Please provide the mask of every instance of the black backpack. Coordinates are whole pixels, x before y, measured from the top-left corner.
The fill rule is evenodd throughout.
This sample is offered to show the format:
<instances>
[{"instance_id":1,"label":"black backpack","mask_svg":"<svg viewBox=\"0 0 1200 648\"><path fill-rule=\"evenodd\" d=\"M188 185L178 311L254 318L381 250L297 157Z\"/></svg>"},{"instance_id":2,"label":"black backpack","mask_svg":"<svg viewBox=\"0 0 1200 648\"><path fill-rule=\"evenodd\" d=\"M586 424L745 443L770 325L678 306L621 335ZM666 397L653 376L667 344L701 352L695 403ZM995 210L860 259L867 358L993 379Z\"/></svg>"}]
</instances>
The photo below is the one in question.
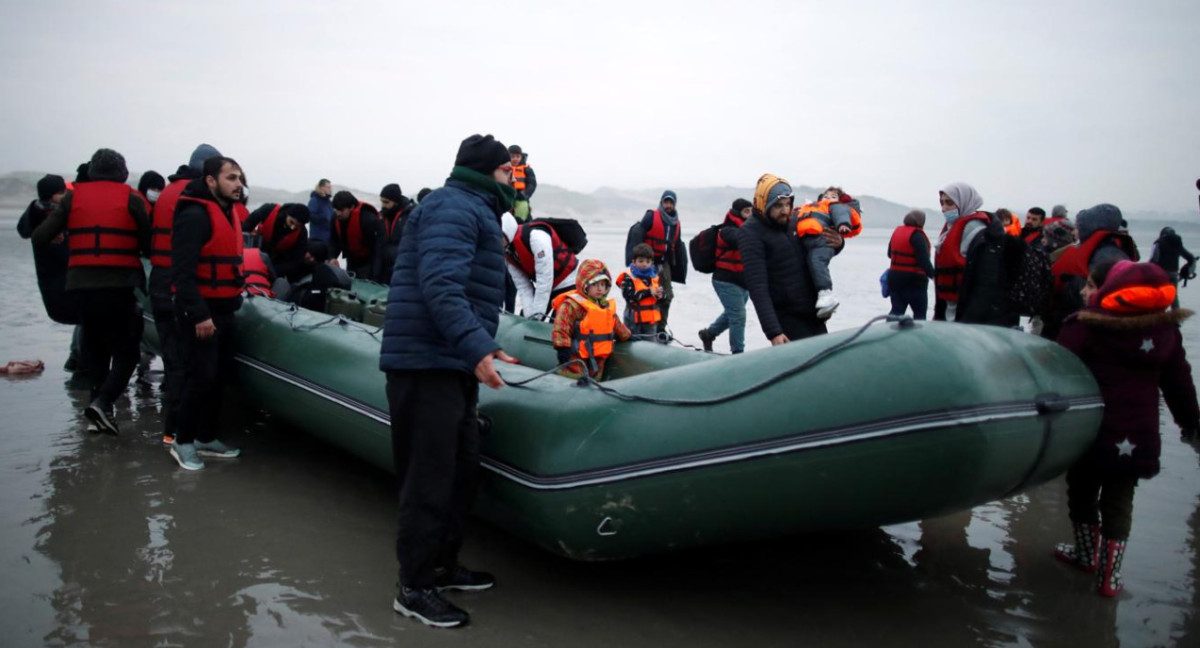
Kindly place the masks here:
<instances>
[{"instance_id":1,"label":"black backpack","mask_svg":"<svg viewBox=\"0 0 1200 648\"><path fill-rule=\"evenodd\" d=\"M550 225L562 243L568 247L573 253L578 254L585 248L588 242L587 234L580 223L576 219L564 218L541 217L533 219L529 223L545 223Z\"/></svg>"},{"instance_id":2,"label":"black backpack","mask_svg":"<svg viewBox=\"0 0 1200 648\"><path fill-rule=\"evenodd\" d=\"M1023 248L1016 275L1012 277L1007 288L1007 296L1020 314L1026 316L1040 316L1045 315L1049 307L1055 283L1049 256L1040 245L1026 243L1022 239L1018 238Z\"/></svg>"},{"instance_id":3,"label":"black backpack","mask_svg":"<svg viewBox=\"0 0 1200 648\"><path fill-rule=\"evenodd\" d=\"M723 225L719 224L704 229L689 241L688 249L693 267L699 272L709 274L715 271L717 239L718 234Z\"/></svg>"}]
</instances>

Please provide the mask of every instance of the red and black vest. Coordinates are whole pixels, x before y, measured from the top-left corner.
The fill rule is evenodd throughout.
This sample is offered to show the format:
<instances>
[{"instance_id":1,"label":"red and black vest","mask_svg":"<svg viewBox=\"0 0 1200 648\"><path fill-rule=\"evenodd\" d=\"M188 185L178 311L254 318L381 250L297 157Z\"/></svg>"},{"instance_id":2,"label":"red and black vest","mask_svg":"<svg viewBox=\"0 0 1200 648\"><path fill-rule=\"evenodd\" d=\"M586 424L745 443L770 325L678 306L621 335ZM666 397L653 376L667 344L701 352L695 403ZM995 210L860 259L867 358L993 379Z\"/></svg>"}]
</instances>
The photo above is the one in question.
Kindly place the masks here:
<instances>
[{"instance_id":1,"label":"red and black vest","mask_svg":"<svg viewBox=\"0 0 1200 648\"><path fill-rule=\"evenodd\" d=\"M964 230L967 223L973 221L982 221L986 227L991 217L985 212L976 212L967 216L961 216L950 228L935 257L935 291L937 298L950 302L957 302L966 267L966 258L960 251Z\"/></svg>"},{"instance_id":2,"label":"red and black vest","mask_svg":"<svg viewBox=\"0 0 1200 648\"><path fill-rule=\"evenodd\" d=\"M512 188L519 192L523 192L526 188L526 172L527 164L521 164L519 165L513 165L512 178Z\"/></svg>"},{"instance_id":3,"label":"red and black vest","mask_svg":"<svg viewBox=\"0 0 1200 648\"><path fill-rule=\"evenodd\" d=\"M300 237L299 229L289 231L284 235L275 240L276 228L282 205L276 205L254 231L262 237L263 249L270 254L274 254L286 252L294 248Z\"/></svg>"},{"instance_id":4,"label":"red and black vest","mask_svg":"<svg viewBox=\"0 0 1200 648\"><path fill-rule=\"evenodd\" d=\"M722 270L734 273L742 273L744 268L739 250L731 245L724 239L722 231L718 231L714 253L715 267ZM741 227L745 219L731 211L726 214L724 226Z\"/></svg>"},{"instance_id":5,"label":"red and black vest","mask_svg":"<svg viewBox=\"0 0 1200 648\"><path fill-rule=\"evenodd\" d=\"M645 234L644 241L652 248L656 261L662 261L669 249L674 249L678 243L680 234L678 224L671 228L671 239L667 240L667 226L659 209L652 211L652 226Z\"/></svg>"},{"instance_id":6,"label":"red and black vest","mask_svg":"<svg viewBox=\"0 0 1200 648\"><path fill-rule=\"evenodd\" d=\"M1112 241L1129 256L1131 260L1138 261L1139 257L1136 247L1128 234L1104 230L1093 233L1088 239L1072 246L1068 247L1052 266L1052 272L1055 278L1055 293L1060 292L1068 278L1073 276L1085 279L1089 276L1089 263L1098 246L1108 241Z\"/></svg>"},{"instance_id":7,"label":"red and black vest","mask_svg":"<svg viewBox=\"0 0 1200 648\"><path fill-rule=\"evenodd\" d=\"M67 223L69 259L68 267L102 267L141 268L139 246L138 226L129 210L130 197L136 196L144 202L144 198L133 188L123 183L108 181L95 181L79 184L74 191Z\"/></svg>"},{"instance_id":8,"label":"red and black vest","mask_svg":"<svg viewBox=\"0 0 1200 648\"><path fill-rule=\"evenodd\" d=\"M397 210L395 214L389 219L384 219L384 213L380 214L383 225L385 237L388 242L394 244L398 243L403 227L408 215L415 207L414 203L410 202L403 207Z\"/></svg>"},{"instance_id":9,"label":"red and black vest","mask_svg":"<svg viewBox=\"0 0 1200 648\"><path fill-rule=\"evenodd\" d=\"M181 194L191 180L187 179L178 179L169 184L161 193L159 199L154 205L152 216L153 222L151 233L151 245L150 260L152 265L156 267L167 268L171 267L171 247L172 225L176 206Z\"/></svg>"},{"instance_id":10,"label":"red and black vest","mask_svg":"<svg viewBox=\"0 0 1200 648\"><path fill-rule=\"evenodd\" d=\"M270 272L266 262L263 258L260 248L245 248L243 252L243 273L245 284L245 290L251 294L269 297L274 297Z\"/></svg>"},{"instance_id":11,"label":"red and black vest","mask_svg":"<svg viewBox=\"0 0 1200 648\"><path fill-rule=\"evenodd\" d=\"M513 241L508 249L508 259L527 276L532 278L536 276L535 260L530 244L530 235L535 228L548 232L551 238L553 254L553 265L554 273L553 286L557 286L563 281L574 271L578 264L577 256L563 243L553 228L547 222L528 222L519 225Z\"/></svg>"},{"instance_id":12,"label":"red and black vest","mask_svg":"<svg viewBox=\"0 0 1200 648\"><path fill-rule=\"evenodd\" d=\"M340 244L346 257L353 260L361 260L371 257L372 250L365 245L362 223L362 210L365 208L374 212L374 207L360 201L352 210L350 216L345 220L335 219L334 226Z\"/></svg>"},{"instance_id":13,"label":"red and black vest","mask_svg":"<svg viewBox=\"0 0 1200 648\"><path fill-rule=\"evenodd\" d=\"M923 229L914 226L902 225L895 229L889 243L889 255L891 259L890 271L906 272L924 275L925 271L916 256L916 252L911 240L914 233L919 233L925 239L928 250L929 240Z\"/></svg>"},{"instance_id":14,"label":"red and black vest","mask_svg":"<svg viewBox=\"0 0 1200 648\"><path fill-rule=\"evenodd\" d=\"M215 201L180 195L179 201L194 202L204 206L209 216L212 233L209 239L201 249L196 269L197 283L200 295L207 299L227 299L239 296L244 287L243 264L243 244L241 222L247 214L240 202L235 202L228 218Z\"/></svg>"}]
</instances>

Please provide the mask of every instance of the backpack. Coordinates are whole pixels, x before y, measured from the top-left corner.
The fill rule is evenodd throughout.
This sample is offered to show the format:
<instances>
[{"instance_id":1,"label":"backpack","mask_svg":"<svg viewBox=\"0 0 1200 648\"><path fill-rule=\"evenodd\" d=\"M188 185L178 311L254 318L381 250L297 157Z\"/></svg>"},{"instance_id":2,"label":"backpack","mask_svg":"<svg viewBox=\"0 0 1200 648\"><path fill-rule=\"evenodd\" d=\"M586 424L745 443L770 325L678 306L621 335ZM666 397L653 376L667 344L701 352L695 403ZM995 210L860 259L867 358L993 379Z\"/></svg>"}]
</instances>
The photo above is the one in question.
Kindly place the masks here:
<instances>
[{"instance_id":1,"label":"backpack","mask_svg":"<svg viewBox=\"0 0 1200 648\"><path fill-rule=\"evenodd\" d=\"M688 247L692 265L698 272L709 274L715 271L717 236L722 226L718 223L703 230L690 240Z\"/></svg>"},{"instance_id":2,"label":"backpack","mask_svg":"<svg viewBox=\"0 0 1200 648\"><path fill-rule=\"evenodd\" d=\"M561 242L569 248L572 253L578 254L585 248L588 242L587 235L581 224L577 220L568 218L538 217L528 222L533 223L546 223L550 225L558 236Z\"/></svg>"},{"instance_id":3,"label":"backpack","mask_svg":"<svg viewBox=\"0 0 1200 648\"><path fill-rule=\"evenodd\" d=\"M1031 245L1018 238L1022 245L1022 250L1019 265L1007 288L1007 296L1021 316L1041 316L1047 313L1055 285L1051 262L1047 253L1040 245Z\"/></svg>"}]
</instances>

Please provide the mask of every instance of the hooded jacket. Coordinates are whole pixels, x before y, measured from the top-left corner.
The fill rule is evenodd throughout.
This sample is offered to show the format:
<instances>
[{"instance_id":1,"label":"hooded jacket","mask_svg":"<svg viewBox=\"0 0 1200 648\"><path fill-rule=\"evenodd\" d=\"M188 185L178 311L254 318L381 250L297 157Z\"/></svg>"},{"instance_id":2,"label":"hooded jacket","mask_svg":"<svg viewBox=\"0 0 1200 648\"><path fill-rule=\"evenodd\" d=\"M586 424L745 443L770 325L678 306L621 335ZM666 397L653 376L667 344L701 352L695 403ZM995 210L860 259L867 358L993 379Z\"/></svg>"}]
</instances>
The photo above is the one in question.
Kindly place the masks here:
<instances>
[{"instance_id":1,"label":"hooded jacket","mask_svg":"<svg viewBox=\"0 0 1200 648\"><path fill-rule=\"evenodd\" d=\"M332 223L335 217L331 197L322 195L315 190L310 193L310 199L307 205L310 213L309 232L310 239L329 242L331 235Z\"/></svg>"},{"instance_id":2,"label":"hooded jacket","mask_svg":"<svg viewBox=\"0 0 1200 648\"><path fill-rule=\"evenodd\" d=\"M573 345L572 335L575 324L583 319L586 314L584 308L571 299L564 299L558 306L551 337L552 345L557 348L567 348ZM610 291L613 284L613 279L604 263L594 259L582 260L577 270L575 284L577 293L585 295L585 286L600 274L609 277ZM627 341L632 338L632 333L619 316L615 316L614 333L617 341ZM600 300L591 300L605 307L612 298L611 294Z\"/></svg>"}]
</instances>

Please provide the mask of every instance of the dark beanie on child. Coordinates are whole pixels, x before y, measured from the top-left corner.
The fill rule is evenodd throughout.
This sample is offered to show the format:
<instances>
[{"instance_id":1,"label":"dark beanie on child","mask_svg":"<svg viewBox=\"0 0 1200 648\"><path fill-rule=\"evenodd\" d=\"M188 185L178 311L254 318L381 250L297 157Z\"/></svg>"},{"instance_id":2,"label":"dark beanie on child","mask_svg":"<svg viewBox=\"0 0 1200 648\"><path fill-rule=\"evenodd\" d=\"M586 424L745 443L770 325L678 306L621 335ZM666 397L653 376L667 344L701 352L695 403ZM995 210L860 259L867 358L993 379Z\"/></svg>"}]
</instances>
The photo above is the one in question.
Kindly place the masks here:
<instances>
[{"instance_id":1,"label":"dark beanie on child","mask_svg":"<svg viewBox=\"0 0 1200 648\"><path fill-rule=\"evenodd\" d=\"M739 214L744 209L748 207L752 207L752 203L749 201L741 198L737 198L739 199L734 200L731 207L731 211L735 214Z\"/></svg>"},{"instance_id":2,"label":"dark beanie on child","mask_svg":"<svg viewBox=\"0 0 1200 648\"><path fill-rule=\"evenodd\" d=\"M351 208L355 207L359 202L351 192L343 190L338 192L333 196L332 203L333 208L336 210Z\"/></svg>"},{"instance_id":3,"label":"dark beanie on child","mask_svg":"<svg viewBox=\"0 0 1200 648\"><path fill-rule=\"evenodd\" d=\"M511 162L511 157L505 145L498 141L490 134L483 136L475 134L462 141L455 160L455 166L465 167L483 174L490 175L496 168Z\"/></svg>"},{"instance_id":4,"label":"dark beanie on child","mask_svg":"<svg viewBox=\"0 0 1200 648\"><path fill-rule=\"evenodd\" d=\"M101 148L96 151L88 165L88 174L91 181L101 181L126 182L128 175L125 159L119 152L111 149Z\"/></svg>"},{"instance_id":5,"label":"dark beanie on child","mask_svg":"<svg viewBox=\"0 0 1200 648\"><path fill-rule=\"evenodd\" d=\"M165 180L162 175L152 170L144 172L138 183L138 191L144 195L150 190L162 191L165 187Z\"/></svg>"},{"instance_id":6,"label":"dark beanie on child","mask_svg":"<svg viewBox=\"0 0 1200 648\"><path fill-rule=\"evenodd\" d=\"M48 174L41 178L37 183L37 189L38 199L43 202L49 201L52 196L66 191L66 186L65 181L61 176Z\"/></svg>"},{"instance_id":7,"label":"dark beanie on child","mask_svg":"<svg viewBox=\"0 0 1200 648\"><path fill-rule=\"evenodd\" d=\"M403 201L404 197L401 190L401 187L394 182L383 187L380 193L380 197L398 203Z\"/></svg>"}]
</instances>

